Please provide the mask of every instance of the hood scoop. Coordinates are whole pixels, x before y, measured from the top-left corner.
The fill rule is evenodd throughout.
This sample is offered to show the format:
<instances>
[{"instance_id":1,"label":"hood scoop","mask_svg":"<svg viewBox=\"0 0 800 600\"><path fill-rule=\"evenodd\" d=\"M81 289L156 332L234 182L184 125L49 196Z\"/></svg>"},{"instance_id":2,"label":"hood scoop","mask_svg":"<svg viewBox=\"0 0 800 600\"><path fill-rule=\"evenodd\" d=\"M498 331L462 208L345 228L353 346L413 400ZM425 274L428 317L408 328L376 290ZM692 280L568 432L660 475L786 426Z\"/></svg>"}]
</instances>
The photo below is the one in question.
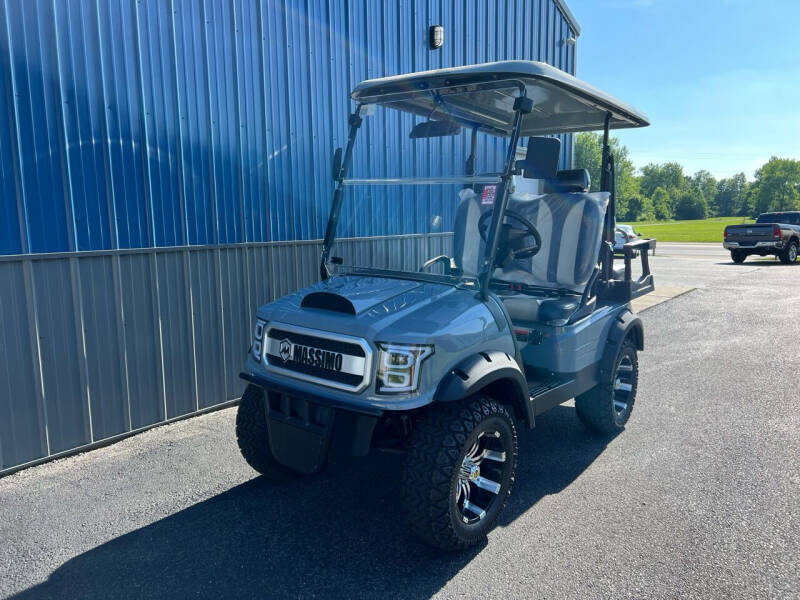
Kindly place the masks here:
<instances>
[{"instance_id":1,"label":"hood scoop","mask_svg":"<svg viewBox=\"0 0 800 600\"><path fill-rule=\"evenodd\" d=\"M312 308L352 315L356 315L356 311L355 307L351 301L345 297L334 293L320 291L307 294L303 299L301 303L301 307L306 308Z\"/></svg>"}]
</instances>

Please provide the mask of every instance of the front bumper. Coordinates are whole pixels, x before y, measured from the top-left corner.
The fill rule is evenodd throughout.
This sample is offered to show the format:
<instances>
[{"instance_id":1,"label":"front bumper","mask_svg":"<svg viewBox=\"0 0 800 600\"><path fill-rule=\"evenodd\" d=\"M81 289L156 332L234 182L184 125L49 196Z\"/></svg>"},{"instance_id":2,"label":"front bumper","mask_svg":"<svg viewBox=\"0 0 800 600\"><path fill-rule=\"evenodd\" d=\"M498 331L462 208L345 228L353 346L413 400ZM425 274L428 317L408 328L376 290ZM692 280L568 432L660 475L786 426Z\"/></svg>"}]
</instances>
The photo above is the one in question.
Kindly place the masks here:
<instances>
[{"instance_id":1,"label":"front bumper","mask_svg":"<svg viewBox=\"0 0 800 600\"><path fill-rule=\"evenodd\" d=\"M362 403L347 402L328 396L319 395L311 393L304 389L300 390L295 387L281 384L273 379L270 379L260 375L242 371L239 375L241 379L245 380L258 386L265 390L271 390L279 393L296 396L301 395L308 400L321 405L348 411L355 413L378 417L382 416L383 410L379 408Z\"/></svg>"},{"instance_id":2,"label":"front bumper","mask_svg":"<svg viewBox=\"0 0 800 600\"><path fill-rule=\"evenodd\" d=\"M240 377L262 389L266 400L265 407L270 450L275 459L284 466L303 473L309 474L317 472L327 464L341 458L366 455L369 451L375 426L384 411L374 407L354 407L330 398L305 393L298 395L296 391L254 374L243 372Z\"/></svg>"},{"instance_id":3,"label":"front bumper","mask_svg":"<svg viewBox=\"0 0 800 600\"><path fill-rule=\"evenodd\" d=\"M753 244L742 244L738 242L729 242L727 241L722 244L725 249L741 249L745 250L752 249L766 249L770 248L777 249L781 249L783 245L782 241L760 241Z\"/></svg>"}]
</instances>

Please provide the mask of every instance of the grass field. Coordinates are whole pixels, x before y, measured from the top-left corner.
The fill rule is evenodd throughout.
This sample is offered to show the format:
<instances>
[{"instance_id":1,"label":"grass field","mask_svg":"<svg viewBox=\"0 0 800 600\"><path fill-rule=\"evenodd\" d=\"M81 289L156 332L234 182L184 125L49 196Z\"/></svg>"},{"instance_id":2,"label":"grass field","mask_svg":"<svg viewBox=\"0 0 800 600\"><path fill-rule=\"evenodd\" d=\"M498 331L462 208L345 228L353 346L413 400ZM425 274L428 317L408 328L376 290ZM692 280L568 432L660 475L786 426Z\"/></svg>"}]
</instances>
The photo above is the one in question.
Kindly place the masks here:
<instances>
[{"instance_id":1,"label":"grass field","mask_svg":"<svg viewBox=\"0 0 800 600\"><path fill-rule=\"evenodd\" d=\"M754 220L741 217L717 217L703 220L634 222L628 224L633 225L634 229L645 237L653 237L660 241L685 242L722 242L724 226L734 224L750 223Z\"/></svg>"}]
</instances>

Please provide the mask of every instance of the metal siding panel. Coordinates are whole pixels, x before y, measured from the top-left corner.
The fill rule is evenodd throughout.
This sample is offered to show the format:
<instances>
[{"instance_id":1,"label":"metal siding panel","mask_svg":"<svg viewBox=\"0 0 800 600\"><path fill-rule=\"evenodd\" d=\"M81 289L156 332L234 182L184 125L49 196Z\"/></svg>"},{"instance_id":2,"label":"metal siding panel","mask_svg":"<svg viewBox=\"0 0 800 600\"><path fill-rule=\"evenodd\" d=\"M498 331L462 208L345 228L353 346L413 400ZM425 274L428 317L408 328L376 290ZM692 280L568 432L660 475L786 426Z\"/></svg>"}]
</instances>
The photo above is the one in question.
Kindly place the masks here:
<instances>
[{"instance_id":1,"label":"metal siding panel","mask_svg":"<svg viewBox=\"0 0 800 600\"><path fill-rule=\"evenodd\" d=\"M45 424L40 417L37 401L36 379L32 360L31 336L28 319L23 266L21 262L0 263L0 470L40 458L47 455L47 447L42 441Z\"/></svg>"},{"instance_id":2,"label":"metal siding panel","mask_svg":"<svg viewBox=\"0 0 800 600\"><path fill-rule=\"evenodd\" d=\"M211 150L213 158L214 188L216 211L217 241L221 243L233 243L242 241L239 178L239 151L236 99L236 75L234 45L235 28L230 4L208 0L204 2L206 30L208 73L208 93L211 116Z\"/></svg>"},{"instance_id":3,"label":"metal siding panel","mask_svg":"<svg viewBox=\"0 0 800 600\"><path fill-rule=\"evenodd\" d=\"M175 62L169 51L171 47L171 10L166 3L155 0L144 0L136 3L141 94L143 99L144 122L152 235L154 246L173 246L182 244L183 231L179 189L179 170L177 108L174 71Z\"/></svg>"},{"instance_id":4,"label":"metal siding panel","mask_svg":"<svg viewBox=\"0 0 800 600\"><path fill-rule=\"evenodd\" d=\"M220 301L218 275L215 250L201 250L190 252L191 275L190 279L193 302L193 312L197 377L198 409L214 405L222 401L224 397L225 367Z\"/></svg>"},{"instance_id":5,"label":"metal siding panel","mask_svg":"<svg viewBox=\"0 0 800 600\"><path fill-rule=\"evenodd\" d=\"M112 283L114 278L113 259L107 256L81 258L77 260L81 287L81 297L87 371L87 383L91 413L93 441L101 440L126 431L128 409L125 378L119 348L116 308L116 297Z\"/></svg>"},{"instance_id":6,"label":"metal siding panel","mask_svg":"<svg viewBox=\"0 0 800 600\"><path fill-rule=\"evenodd\" d=\"M186 239L189 244L210 244L216 242L216 225L213 205L215 196L212 188L213 170L211 159L213 148L211 132L212 119L209 101L207 53L203 9L199 1L174 3L174 28L178 110L180 117L180 126L182 187L186 214Z\"/></svg>"},{"instance_id":7,"label":"metal siding panel","mask_svg":"<svg viewBox=\"0 0 800 600\"><path fill-rule=\"evenodd\" d=\"M246 249L247 270L249 274L249 287L251 311L249 315L250 321L248 329L248 335L253 331L255 311L260 306L273 300L273 287L271 277L271 248L264 246L252 247Z\"/></svg>"},{"instance_id":8,"label":"metal siding panel","mask_svg":"<svg viewBox=\"0 0 800 600\"><path fill-rule=\"evenodd\" d=\"M14 129L14 99L11 80L11 66L5 8L0 4L0 107L0 168L0 254L17 254L23 252L22 235L25 220L24 215L20 210L22 202L17 189L18 170L16 160Z\"/></svg>"},{"instance_id":9,"label":"metal siding panel","mask_svg":"<svg viewBox=\"0 0 800 600\"><path fill-rule=\"evenodd\" d=\"M272 283L273 295L277 298L292 292L299 288L296 284L297 278L297 273L295 267L295 245L281 244L273 247L270 252L271 262L271 271L273 275Z\"/></svg>"},{"instance_id":10,"label":"metal siding panel","mask_svg":"<svg viewBox=\"0 0 800 600\"><path fill-rule=\"evenodd\" d=\"M57 112L61 103L58 91L54 20L51 13L52 5L37 0L37 2L5 3L7 21L16 125L17 150L23 184L22 191L29 250L33 252L64 251L71 249L68 221L64 200L65 196L59 140L60 136Z\"/></svg>"},{"instance_id":11,"label":"metal siding panel","mask_svg":"<svg viewBox=\"0 0 800 600\"><path fill-rule=\"evenodd\" d=\"M160 308L159 321L161 325L163 357L165 380L166 416L170 418L191 413L196 410L194 394L194 369L192 335L190 330L191 324L187 309L188 299L185 283L186 273L183 253L171 252L156 254Z\"/></svg>"},{"instance_id":12,"label":"metal siding panel","mask_svg":"<svg viewBox=\"0 0 800 600\"><path fill-rule=\"evenodd\" d=\"M238 376L250 345L249 306L246 282L244 278L245 248L220 249L221 274L220 287L222 294L222 319L224 336L225 378L224 396L216 399L215 403L240 397L244 387L242 381Z\"/></svg>"},{"instance_id":13,"label":"metal siding panel","mask_svg":"<svg viewBox=\"0 0 800 600\"><path fill-rule=\"evenodd\" d=\"M287 96L290 100L287 104L287 117L289 128L289 142L288 149L292 173L303 175L292 178L291 189L292 193L287 199L294 208L293 239L298 240L312 239L313 233L311 221L312 214L311 191L308 180L314 175L310 161L312 150L310 118L312 103L312 88L309 79L309 53L305 6L303 0L286 0L284 7L285 31L287 52L286 73Z\"/></svg>"},{"instance_id":14,"label":"metal siding panel","mask_svg":"<svg viewBox=\"0 0 800 600\"><path fill-rule=\"evenodd\" d=\"M77 309L73 302L70 264L68 258L49 261L37 261L32 263L35 300L35 312L37 316L43 385L47 419L47 429L51 454L90 442L88 408L83 400L80 376L82 368L80 361L84 358L75 350L78 346L74 323L74 314Z\"/></svg>"},{"instance_id":15,"label":"metal siding panel","mask_svg":"<svg viewBox=\"0 0 800 600\"><path fill-rule=\"evenodd\" d=\"M66 150L66 171L76 250L90 250L111 248L111 238L109 214L106 192L106 161L104 152L106 136L104 120L105 106L103 93L100 44L96 11L84 3L56 3L54 20L67 26L55 28L58 54L58 79L60 91L60 101L63 106L63 137Z\"/></svg>"},{"instance_id":16,"label":"metal siding panel","mask_svg":"<svg viewBox=\"0 0 800 600\"><path fill-rule=\"evenodd\" d=\"M157 329L151 295L151 266L148 254L121 255L119 261L122 304L123 306L126 361L128 372L129 400L131 424L131 430L152 424L164 419L162 397L160 386L160 346L156 333Z\"/></svg>"},{"instance_id":17,"label":"metal siding panel","mask_svg":"<svg viewBox=\"0 0 800 600\"><path fill-rule=\"evenodd\" d=\"M146 145L144 131L145 124L138 72L137 38L135 5L131 3L117 3L97 2L97 9L101 41L100 49L103 72L103 83L106 106L106 148L111 201L113 212L113 234L116 239L116 247L123 248L145 247L150 245L150 234L148 230L147 197L145 158Z\"/></svg>"},{"instance_id":18,"label":"metal siding panel","mask_svg":"<svg viewBox=\"0 0 800 600\"><path fill-rule=\"evenodd\" d=\"M267 241L269 237L269 215L266 204L266 191L265 182L268 175L264 158L266 144L265 136L263 84L263 67L261 59L262 34L258 17L258 5L252 2L237 0L234 5L235 21L237 33L236 58L238 78L238 105L240 138L239 142L240 172L245 237L242 241Z\"/></svg>"},{"instance_id":19,"label":"metal siding panel","mask_svg":"<svg viewBox=\"0 0 800 600\"><path fill-rule=\"evenodd\" d=\"M262 61L265 67L264 77L266 138L267 142L265 159L267 163L269 176L268 190L271 234L269 240L290 240L294 230L294 209L290 200L292 196L291 179L290 144L287 114L288 110L287 79L287 45L276 40L286 40L283 10L280 3L275 0L266 0L261 6L262 47L261 51Z\"/></svg>"},{"instance_id":20,"label":"metal siding panel","mask_svg":"<svg viewBox=\"0 0 800 600\"><path fill-rule=\"evenodd\" d=\"M311 152L310 156L312 173L310 194L311 239L323 238L334 188L331 174L331 160L335 146L332 140L332 130L331 123L334 118L342 120L344 115L332 116L330 102L332 61L329 57L329 18L326 0L309 0L307 25L308 33L309 55L308 59L310 80L313 84L309 106L314 106L314 110L310 110L311 125L310 148Z\"/></svg>"}]
</instances>

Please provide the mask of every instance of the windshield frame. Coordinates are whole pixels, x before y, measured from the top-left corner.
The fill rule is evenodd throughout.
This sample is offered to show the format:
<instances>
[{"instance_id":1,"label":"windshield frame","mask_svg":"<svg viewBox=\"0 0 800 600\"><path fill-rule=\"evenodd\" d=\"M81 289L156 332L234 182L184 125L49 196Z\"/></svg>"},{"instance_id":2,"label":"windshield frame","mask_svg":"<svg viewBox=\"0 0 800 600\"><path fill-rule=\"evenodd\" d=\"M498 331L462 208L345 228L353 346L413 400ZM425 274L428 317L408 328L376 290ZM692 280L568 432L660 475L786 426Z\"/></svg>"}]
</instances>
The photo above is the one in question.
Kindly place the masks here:
<instances>
[{"instance_id":1,"label":"windshield frame","mask_svg":"<svg viewBox=\"0 0 800 600\"><path fill-rule=\"evenodd\" d=\"M478 278L482 298L487 300L490 280L493 270L490 266L494 264L502 224L508 200L516 158L516 152L524 115L533 111L533 101L527 98L525 86L518 82L511 82L509 86L516 86L518 95L514 102L514 116L502 173L476 177L474 172L477 124L472 129L470 156L467 160L467 172L463 178L397 178L371 180L345 179L352 161L354 144L364 117L371 113L372 107L360 102L348 120L348 138L341 163L334 165L334 178L336 185L322 249L320 264L320 275L323 280L332 275L329 261L332 248L335 242L338 223L340 217L345 187L354 185L397 184L422 185L464 183L477 182L489 179L498 185L497 195L482 264ZM419 274L401 271L407 279ZM418 90L419 95L431 95L431 90ZM460 276L453 276L462 281L467 281ZM377 272L382 269L369 269Z\"/></svg>"}]
</instances>

